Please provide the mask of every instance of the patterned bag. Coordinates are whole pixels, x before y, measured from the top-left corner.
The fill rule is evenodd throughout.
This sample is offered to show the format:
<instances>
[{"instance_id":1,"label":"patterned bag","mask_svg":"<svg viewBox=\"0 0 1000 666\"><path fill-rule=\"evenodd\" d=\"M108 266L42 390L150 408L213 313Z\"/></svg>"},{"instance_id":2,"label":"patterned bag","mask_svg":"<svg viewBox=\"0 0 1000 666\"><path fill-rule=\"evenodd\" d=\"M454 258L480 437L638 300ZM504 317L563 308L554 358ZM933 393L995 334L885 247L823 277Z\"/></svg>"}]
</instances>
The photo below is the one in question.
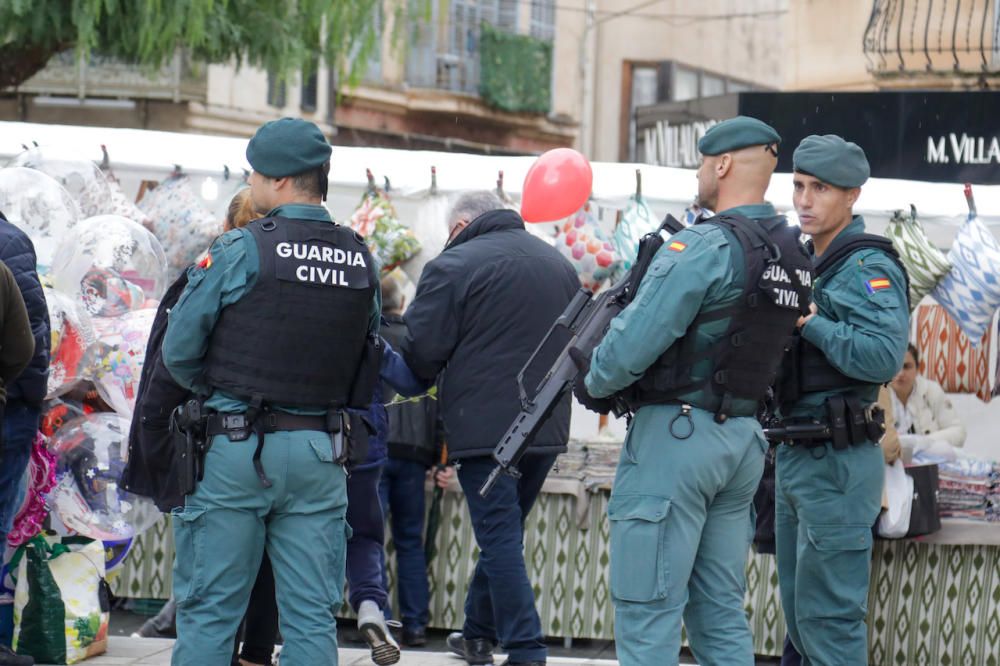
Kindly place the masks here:
<instances>
[{"instance_id":1,"label":"patterned bag","mask_svg":"<svg viewBox=\"0 0 1000 666\"><path fill-rule=\"evenodd\" d=\"M1000 243L991 233L984 223L972 214L959 231L948 256L953 268L932 291L934 298L946 309L976 346L1000 307Z\"/></svg>"},{"instance_id":2,"label":"patterned bag","mask_svg":"<svg viewBox=\"0 0 1000 666\"><path fill-rule=\"evenodd\" d=\"M913 319L915 329L913 337L920 352L920 373L938 382L946 392L961 393L975 393L983 402L989 402L997 375L999 342L996 322L979 341L977 346L971 345L968 337L942 306L924 304L916 309Z\"/></svg>"},{"instance_id":3,"label":"patterned bag","mask_svg":"<svg viewBox=\"0 0 1000 666\"><path fill-rule=\"evenodd\" d=\"M396 211L385 191L375 187L373 175L368 171L369 188L350 220L350 227L365 239L373 256L378 260L382 276L416 255L421 250L421 244L413 232L399 221Z\"/></svg>"},{"instance_id":4,"label":"patterned bag","mask_svg":"<svg viewBox=\"0 0 1000 666\"><path fill-rule=\"evenodd\" d=\"M16 572L13 647L18 653L33 656L37 662L53 664L73 664L106 652L110 612L110 598L105 576L105 554L102 542L82 537L63 537L38 535L20 547L11 562L11 569Z\"/></svg>"},{"instance_id":5,"label":"patterned bag","mask_svg":"<svg viewBox=\"0 0 1000 666\"><path fill-rule=\"evenodd\" d=\"M576 270L583 288L596 293L621 264L621 256L604 234L587 204L563 224L556 238L556 247L571 263Z\"/></svg>"},{"instance_id":6,"label":"patterned bag","mask_svg":"<svg viewBox=\"0 0 1000 666\"><path fill-rule=\"evenodd\" d=\"M622 213L621 220L613 232L612 242L621 260L615 275L616 279L621 276L630 269L636 257L640 240L645 235L656 231L659 225L653 213L646 203L641 194L635 194L630 200Z\"/></svg>"},{"instance_id":7,"label":"patterned bag","mask_svg":"<svg viewBox=\"0 0 1000 666\"><path fill-rule=\"evenodd\" d=\"M952 268L951 264L942 252L931 243L918 219L915 206L911 206L910 216L904 217L903 211L897 210L890 221L885 234L893 243L900 256L909 276L910 287L909 291L911 308L915 308L919 303L939 282Z\"/></svg>"}]
</instances>

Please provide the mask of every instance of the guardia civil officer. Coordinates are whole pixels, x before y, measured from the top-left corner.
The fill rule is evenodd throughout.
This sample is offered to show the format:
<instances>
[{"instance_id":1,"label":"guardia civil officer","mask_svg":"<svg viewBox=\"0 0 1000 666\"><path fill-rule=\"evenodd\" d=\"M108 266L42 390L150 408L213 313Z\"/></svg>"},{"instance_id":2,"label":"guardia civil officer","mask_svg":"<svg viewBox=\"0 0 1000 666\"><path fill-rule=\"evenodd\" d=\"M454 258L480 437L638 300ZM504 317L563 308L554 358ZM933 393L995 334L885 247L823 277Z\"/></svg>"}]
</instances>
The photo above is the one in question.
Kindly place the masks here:
<instances>
[{"instance_id":1,"label":"guardia civil officer","mask_svg":"<svg viewBox=\"0 0 1000 666\"><path fill-rule=\"evenodd\" d=\"M172 662L175 666L228 666L234 638L265 549L273 566L286 666L338 664L334 612L341 605L345 566L347 493L345 472L340 463L343 407L359 399L351 394L361 381L357 374L379 328L380 296L376 265L359 236L333 222L321 202L326 193L331 148L318 127L300 119L286 118L264 124L247 145L247 158L254 170L249 180L255 209L269 212L266 217L219 237L205 260L189 272L189 284L171 313L162 351L164 364L178 383L205 397L211 446L204 460L204 478L173 517L176 546L174 592L178 605L176 642Z\"/></svg>"},{"instance_id":2,"label":"guardia civil officer","mask_svg":"<svg viewBox=\"0 0 1000 666\"><path fill-rule=\"evenodd\" d=\"M879 514L884 470L877 415L870 407L877 401L880 385L891 380L902 364L909 331L906 276L886 238L866 235L863 218L851 213L870 170L862 148L833 134L804 138L794 153L794 203L804 233L811 234L816 268L812 313L800 320L801 334L795 361L786 370L780 397L786 425L820 424L820 433L811 438L787 441L776 451L776 554L782 603L790 637L806 665L868 664L865 621L872 542L871 527Z\"/></svg>"},{"instance_id":3,"label":"guardia civil officer","mask_svg":"<svg viewBox=\"0 0 1000 666\"><path fill-rule=\"evenodd\" d=\"M614 602L617 655L623 666L679 663L682 616L695 657L701 664L735 666L754 664L751 635L744 609L745 566L752 534L751 502L762 473L766 443L754 412L775 375L784 345L807 304L810 266L797 231L763 199L774 169L780 137L773 128L756 119L739 117L714 125L698 143L704 159L698 173L699 205L721 213L676 234L658 250L631 303L612 323L607 335L596 349L585 382L590 396L603 397L620 393L634 412L622 451L609 505L611 594Z\"/></svg>"}]
</instances>

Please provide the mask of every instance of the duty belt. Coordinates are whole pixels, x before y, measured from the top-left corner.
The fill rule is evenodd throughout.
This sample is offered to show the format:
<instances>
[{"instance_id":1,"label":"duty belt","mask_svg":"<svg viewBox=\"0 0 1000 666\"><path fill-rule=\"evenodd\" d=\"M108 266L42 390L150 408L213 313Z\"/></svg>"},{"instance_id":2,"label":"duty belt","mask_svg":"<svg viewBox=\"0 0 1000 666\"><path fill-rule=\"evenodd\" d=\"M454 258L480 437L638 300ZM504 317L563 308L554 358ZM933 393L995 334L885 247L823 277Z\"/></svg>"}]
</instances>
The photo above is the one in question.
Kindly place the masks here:
<instances>
[{"instance_id":1,"label":"duty belt","mask_svg":"<svg viewBox=\"0 0 1000 666\"><path fill-rule=\"evenodd\" d=\"M217 435L226 435L230 441L245 441L254 433L258 438L257 445L252 458L254 468L262 485L267 489L272 485L265 473L261 461L261 456L266 434L282 431L319 431L329 433L335 460L339 460L346 448L343 439L343 412L339 410L331 410L323 415L301 415L273 411L252 406L248 412L240 413L214 413L207 416L206 423L206 436L211 437Z\"/></svg>"},{"instance_id":2,"label":"duty belt","mask_svg":"<svg viewBox=\"0 0 1000 666\"><path fill-rule=\"evenodd\" d=\"M764 435L770 441L793 445L801 445L811 448L822 446L827 442L831 442L835 450L842 450L851 445L858 445L864 442L879 442L885 432L885 419L884 410L876 404L863 405L858 397L847 395L837 395L827 398L825 405L827 415L826 419L814 418L790 418L782 420L779 424L764 429Z\"/></svg>"}]
</instances>

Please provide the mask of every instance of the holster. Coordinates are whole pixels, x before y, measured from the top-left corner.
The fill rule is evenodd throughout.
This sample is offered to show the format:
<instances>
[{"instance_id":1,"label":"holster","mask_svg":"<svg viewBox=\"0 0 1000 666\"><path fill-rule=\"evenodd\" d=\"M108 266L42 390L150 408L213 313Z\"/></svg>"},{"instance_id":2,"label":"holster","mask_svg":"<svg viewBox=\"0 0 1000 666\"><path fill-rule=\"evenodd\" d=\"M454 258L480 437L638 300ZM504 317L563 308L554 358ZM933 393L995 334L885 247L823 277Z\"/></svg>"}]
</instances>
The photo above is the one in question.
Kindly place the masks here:
<instances>
[{"instance_id":1,"label":"holster","mask_svg":"<svg viewBox=\"0 0 1000 666\"><path fill-rule=\"evenodd\" d=\"M342 411L343 426L340 433L342 440L341 450L339 456L335 443L334 454L335 460L341 464L347 465L348 467L364 463L368 455L369 439L376 433L366 413L353 410Z\"/></svg>"},{"instance_id":2,"label":"holster","mask_svg":"<svg viewBox=\"0 0 1000 666\"><path fill-rule=\"evenodd\" d=\"M376 334L369 334L354 378L348 398L347 407L354 409L366 410L370 405L379 376L383 351L380 337Z\"/></svg>"},{"instance_id":3,"label":"holster","mask_svg":"<svg viewBox=\"0 0 1000 666\"><path fill-rule=\"evenodd\" d=\"M179 492L186 497L196 491L197 483L204 478L204 457L207 451L207 441L205 429L206 418L200 401L191 399L175 408L170 417L169 427L176 450L174 471L177 477Z\"/></svg>"}]
</instances>

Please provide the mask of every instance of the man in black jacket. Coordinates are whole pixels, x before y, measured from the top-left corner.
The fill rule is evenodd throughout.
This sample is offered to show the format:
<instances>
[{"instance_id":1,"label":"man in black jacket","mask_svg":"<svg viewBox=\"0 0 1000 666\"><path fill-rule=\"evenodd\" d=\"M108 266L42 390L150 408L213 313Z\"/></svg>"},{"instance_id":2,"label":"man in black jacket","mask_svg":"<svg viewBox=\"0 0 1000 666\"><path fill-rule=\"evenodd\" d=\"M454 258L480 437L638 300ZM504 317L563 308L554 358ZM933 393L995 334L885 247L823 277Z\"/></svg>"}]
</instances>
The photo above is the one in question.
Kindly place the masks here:
<instances>
[{"instance_id":1,"label":"man in black jacket","mask_svg":"<svg viewBox=\"0 0 1000 666\"><path fill-rule=\"evenodd\" d=\"M17 489L28 463L32 445L39 427L41 405L47 392L50 339L50 325L47 306L37 272L34 246L28 236L0 213L0 259L12 272L26 307L34 342L34 354L28 365L12 383L6 387L7 400L3 421L3 439L0 469L0 544L5 544L17 508ZM0 603L0 645L9 645L12 637L12 605Z\"/></svg>"},{"instance_id":2,"label":"man in black jacket","mask_svg":"<svg viewBox=\"0 0 1000 666\"><path fill-rule=\"evenodd\" d=\"M415 299L405 316L409 332L401 347L406 362L417 375L438 381L440 407L451 458L460 461L458 476L467 500L481 555L466 598L464 630L449 637L449 647L471 664L492 664L492 650L497 641L509 653L509 664L545 664L546 650L522 551L524 522L558 453L564 451L568 440L570 409L569 394L554 410L520 466L521 479L504 476L485 500L477 492L494 465L490 454L520 410L516 377L552 324L580 287L572 266L556 250L526 231L522 219L490 192L469 193L459 198L449 216L450 240L442 254L424 267ZM543 373L544 362L525 379L530 392Z\"/></svg>"}]
</instances>

